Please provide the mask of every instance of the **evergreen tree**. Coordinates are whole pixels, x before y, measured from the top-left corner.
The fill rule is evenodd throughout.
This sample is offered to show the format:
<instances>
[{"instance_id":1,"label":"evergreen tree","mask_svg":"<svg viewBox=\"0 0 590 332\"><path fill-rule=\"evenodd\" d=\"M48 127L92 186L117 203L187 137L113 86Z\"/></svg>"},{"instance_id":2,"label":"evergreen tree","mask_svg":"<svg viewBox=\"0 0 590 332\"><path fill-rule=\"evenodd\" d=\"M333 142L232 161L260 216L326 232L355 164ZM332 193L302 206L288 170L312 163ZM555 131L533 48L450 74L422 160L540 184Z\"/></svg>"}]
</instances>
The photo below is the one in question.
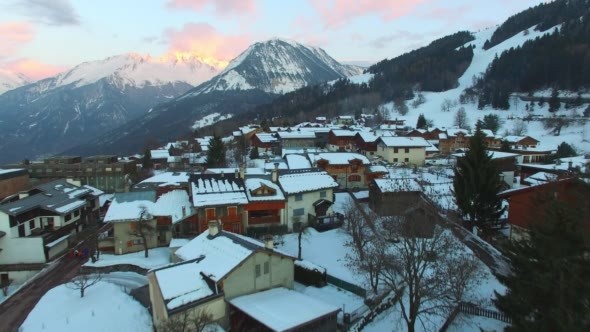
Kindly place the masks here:
<instances>
[{"instance_id":1,"label":"evergreen tree","mask_svg":"<svg viewBox=\"0 0 590 332\"><path fill-rule=\"evenodd\" d=\"M548 103L549 107L549 112L555 112L559 110L560 106L560 101L558 97L558 93L557 89L553 89L552 94L550 98Z\"/></svg>"},{"instance_id":2,"label":"evergreen tree","mask_svg":"<svg viewBox=\"0 0 590 332\"><path fill-rule=\"evenodd\" d=\"M221 137L216 135L214 135L211 139L209 143L209 148L207 154L207 159L206 164L208 168L215 167L225 167L226 163L226 149Z\"/></svg>"},{"instance_id":3,"label":"evergreen tree","mask_svg":"<svg viewBox=\"0 0 590 332\"><path fill-rule=\"evenodd\" d=\"M501 200L497 195L501 188L501 182L498 171L492 160L491 156L486 150L485 135L481 132L482 122L478 121L476 125L476 130L474 134L470 139L469 148L464 157L458 159L454 171L454 181L453 185L455 197L459 208L470 230L473 226L479 227L483 232L485 236L489 235L493 222L494 224L503 212Z\"/></svg>"},{"instance_id":4,"label":"evergreen tree","mask_svg":"<svg viewBox=\"0 0 590 332\"><path fill-rule=\"evenodd\" d=\"M142 164L142 169L145 170L153 169L153 163L151 155L151 150L148 148L146 148L144 152L144 154Z\"/></svg>"},{"instance_id":5,"label":"evergreen tree","mask_svg":"<svg viewBox=\"0 0 590 332\"><path fill-rule=\"evenodd\" d=\"M500 127L500 120L498 116L494 114L488 114L483 117L482 129L488 129L492 131L494 133L496 133Z\"/></svg>"},{"instance_id":6,"label":"evergreen tree","mask_svg":"<svg viewBox=\"0 0 590 332\"><path fill-rule=\"evenodd\" d=\"M555 158L563 158L572 157L577 155L577 153L573 147L569 144L565 142L561 142L563 143L559 144L555 155Z\"/></svg>"},{"instance_id":7,"label":"evergreen tree","mask_svg":"<svg viewBox=\"0 0 590 332\"><path fill-rule=\"evenodd\" d=\"M420 114L417 121L416 128L419 129L425 129L427 126L427 121L424 115L422 114Z\"/></svg>"},{"instance_id":8,"label":"evergreen tree","mask_svg":"<svg viewBox=\"0 0 590 332\"><path fill-rule=\"evenodd\" d=\"M249 158L252 160L260 158L258 148L256 147L252 147L249 154Z\"/></svg>"},{"instance_id":9,"label":"evergreen tree","mask_svg":"<svg viewBox=\"0 0 590 332\"><path fill-rule=\"evenodd\" d=\"M509 142L506 140L502 140L501 144L500 151L505 152L509 152L511 151L511 147Z\"/></svg>"},{"instance_id":10,"label":"evergreen tree","mask_svg":"<svg viewBox=\"0 0 590 332\"><path fill-rule=\"evenodd\" d=\"M538 198L530 212L530 230L528 239L511 243L507 255L509 259L512 273L507 276L499 276L500 281L506 285L508 290L504 295L496 294L496 306L503 312L512 318L512 327L507 331L590 331L590 284L587 279L590 274L590 239L588 235L587 222L590 218L588 204L583 202L588 196L588 186L580 181L563 192L550 192Z\"/></svg>"}]
</instances>

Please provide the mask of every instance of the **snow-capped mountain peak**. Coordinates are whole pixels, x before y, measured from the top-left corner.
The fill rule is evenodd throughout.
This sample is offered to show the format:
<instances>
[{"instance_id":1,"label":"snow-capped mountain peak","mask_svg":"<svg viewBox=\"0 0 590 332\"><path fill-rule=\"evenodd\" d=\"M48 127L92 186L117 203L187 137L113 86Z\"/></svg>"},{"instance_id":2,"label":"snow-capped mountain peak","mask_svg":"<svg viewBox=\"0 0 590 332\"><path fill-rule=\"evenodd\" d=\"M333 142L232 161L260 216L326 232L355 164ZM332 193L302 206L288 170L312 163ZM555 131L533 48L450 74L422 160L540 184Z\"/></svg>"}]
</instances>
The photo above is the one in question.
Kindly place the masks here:
<instances>
[{"instance_id":1,"label":"snow-capped mountain peak","mask_svg":"<svg viewBox=\"0 0 590 332\"><path fill-rule=\"evenodd\" d=\"M24 74L0 68L0 95L7 91L23 86L27 84L30 84L33 80L28 77Z\"/></svg>"},{"instance_id":2,"label":"snow-capped mountain peak","mask_svg":"<svg viewBox=\"0 0 590 332\"><path fill-rule=\"evenodd\" d=\"M292 91L306 85L358 74L363 70L359 67L340 64L326 53L323 49L304 45L296 41L282 38L274 38L264 41L255 43L230 62L226 68L216 77L196 88L188 95L196 95L215 91L259 89L268 93L280 94Z\"/></svg>"}]
</instances>

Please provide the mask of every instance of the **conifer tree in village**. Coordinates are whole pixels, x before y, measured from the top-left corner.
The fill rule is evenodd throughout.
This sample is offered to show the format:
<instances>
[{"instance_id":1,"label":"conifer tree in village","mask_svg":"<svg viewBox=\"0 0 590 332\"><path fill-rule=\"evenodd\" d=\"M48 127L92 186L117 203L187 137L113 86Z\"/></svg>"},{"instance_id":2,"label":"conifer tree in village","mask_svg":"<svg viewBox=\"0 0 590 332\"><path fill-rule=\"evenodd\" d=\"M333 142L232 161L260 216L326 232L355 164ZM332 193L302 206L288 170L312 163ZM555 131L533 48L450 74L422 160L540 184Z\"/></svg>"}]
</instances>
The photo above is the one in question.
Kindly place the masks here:
<instances>
[{"instance_id":1,"label":"conifer tree in village","mask_svg":"<svg viewBox=\"0 0 590 332\"><path fill-rule=\"evenodd\" d=\"M425 129L427 126L427 121L424 115L422 114L420 114L417 121L416 128L419 129Z\"/></svg>"},{"instance_id":2,"label":"conifer tree in village","mask_svg":"<svg viewBox=\"0 0 590 332\"><path fill-rule=\"evenodd\" d=\"M209 143L207 155L206 165L210 168L217 167L225 167L226 163L226 149L221 137L215 134L211 139Z\"/></svg>"},{"instance_id":3,"label":"conifer tree in village","mask_svg":"<svg viewBox=\"0 0 590 332\"><path fill-rule=\"evenodd\" d=\"M486 150L485 136L481 130L482 122L478 121L476 125L476 130L469 143L469 150L465 153L464 157L458 159L454 171L454 177L453 188L457 205L470 231L475 225L483 232L483 236L486 237L490 235L491 227L498 219L504 211L502 207L501 200L497 195L501 189L501 182L498 171L495 166L490 155Z\"/></svg>"},{"instance_id":4,"label":"conifer tree in village","mask_svg":"<svg viewBox=\"0 0 590 332\"><path fill-rule=\"evenodd\" d=\"M590 284L587 279L590 274L590 238L587 227L590 216L590 205L586 203L590 188L580 180L562 192L551 190L537 197L533 204L535 208L530 209L530 230L527 239L512 242L507 251L511 269L511 274L507 276L499 276L499 280L506 285L507 291L504 295L496 294L495 305L512 319L512 326L507 331L590 331Z\"/></svg>"},{"instance_id":5,"label":"conifer tree in village","mask_svg":"<svg viewBox=\"0 0 590 332\"><path fill-rule=\"evenodd\" d=\"M142 164L142 169L144 170L148 170L153 168L153 163L151 155L151 150L148 148L146 148L144 154Z\"/></svg>"}]
</instances>

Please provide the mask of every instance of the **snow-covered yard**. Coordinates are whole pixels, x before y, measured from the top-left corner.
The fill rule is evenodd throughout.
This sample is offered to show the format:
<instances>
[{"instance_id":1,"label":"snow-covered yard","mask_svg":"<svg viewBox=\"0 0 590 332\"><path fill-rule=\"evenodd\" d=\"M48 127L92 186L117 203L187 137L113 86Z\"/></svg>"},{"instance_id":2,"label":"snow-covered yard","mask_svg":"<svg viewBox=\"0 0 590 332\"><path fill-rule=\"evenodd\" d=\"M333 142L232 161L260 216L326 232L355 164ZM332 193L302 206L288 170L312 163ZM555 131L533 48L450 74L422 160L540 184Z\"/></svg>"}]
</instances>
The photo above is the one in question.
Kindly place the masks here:
<instances>
[{"instance_id":1,"label":"snow-covered yard","mask_svg":"<svg viewBox=\"0 0 590 332\"><path fill-rule=\"evenodd\" d=\"M363 312L369 309L364 303L364 299L356 294L350 292L329 284L326 286L320 288L312 286L306 286L295 282L295 290L299 292L331 305L341 308L343 310L338 313L338 320L341 320L343 316L343 311L348 313L355 312Z\"/></svg>"},{"instance_id":2,"label":"snow-covered yard","mask_svg":"<svg viewBox=\"0 0 590 332\"><path fill-rule=\"evenodd\" d=\"M83 331L88 332L97 331L114 331L139 332L152 331L152 321L148 310L126 293L121 287L105 281L101 281L95 285L87 289L85 295L82 299L78 290L71 289L62 284L52 289L45 294L30 313L21 327L21 332L38 331Z\"/></svg>"},{"instance_id":3,"label":"snow-covered yard","mask_svg":"<svg viewBox=\"0 0 590 332\"><path fill-rule=\"evenodd\" d=\"M169 248L158 248L150 249L148 258L144 258L144 251L121 255L105 254L101 254L99 260L93 263L89 261L83 265L85 266L94 267L101 267L122 264L128 264L137 266L142 268L149 269L157 268L166 265L170 263L170 253Z\"/></svg>"}]
</instances>

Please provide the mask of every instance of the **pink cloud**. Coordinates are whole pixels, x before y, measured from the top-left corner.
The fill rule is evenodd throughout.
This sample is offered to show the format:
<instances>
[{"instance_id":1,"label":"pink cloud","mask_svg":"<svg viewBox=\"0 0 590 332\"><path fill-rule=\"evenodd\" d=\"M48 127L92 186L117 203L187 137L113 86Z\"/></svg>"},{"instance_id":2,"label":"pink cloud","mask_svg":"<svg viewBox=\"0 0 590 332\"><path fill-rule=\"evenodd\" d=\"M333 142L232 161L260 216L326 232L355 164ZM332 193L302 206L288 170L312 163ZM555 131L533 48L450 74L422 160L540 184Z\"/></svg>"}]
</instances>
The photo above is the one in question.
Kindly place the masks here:
<instances>
[{"instance_id":1,"label":"pink cloud","mask_svg":"<svg viewBox=\"0 0 590 332\"><path fill-rule=\"evenodd\" d=\"M249 46L253 39L246 35L224 35L212 26L206 23L190 23L184 25L180 30L172 29L167 29L164 33L164 39L169 45L168 53L189 52L204 58L212 60L212 62L219 61L219 65L222 66L235 57Z\"/></svg>"},{"instance_id":2,"label":"pink cloud","mask_svg":"<svg viewBox=\"0 0 590 332\"><path fill-rule=\"evenodd\" d=\"M7 63L4 67L9 71L22 73L34 80L38 80L49 77L53 76L67 69L66 67L58 66L53 65L40 62L36 60L30 59L20 59Z\"/></svg>"},{"instance_id":3,"label":"pink cloud","mask_svg":"<svg viewBox=\"0 0 590 332\"><path fill-rule=\"evenodd\" d=\"M8 22L4 23L0 23L0 54L3 56L11 55L16 52L25 44L31 41L34 37L35 33L32 25L26 22Z\"/></svg>"},{"instance_id":4,"label":"pink cloud","mask_svg":"<svg viewBox=\"0 0 590 332\"><path fill-rule=\"evenodd\" d=\"M370 15L374 15L385 21L391 21L406 15L419 5L430 0L396 0L392 1L384 0L325 0L321 1L309 0L310 4L322 18L324 26L330 28L335 28L341 26L358 17Z\"/></svg>"},{"instance_id":5,"label":"pink cloud","mask_svg":"<svg viewBox=\"0 0 590 332\"><path fill-rule=\"evenodd\" d=\"M186 9L199 12L202 11L208 7L213 7L216 13L220 15L236 15L253 14L256 10L256 4L254 0L178 0L169 0L166 5L170 8L177 9Z\"/></svg>"}]
</instances>

